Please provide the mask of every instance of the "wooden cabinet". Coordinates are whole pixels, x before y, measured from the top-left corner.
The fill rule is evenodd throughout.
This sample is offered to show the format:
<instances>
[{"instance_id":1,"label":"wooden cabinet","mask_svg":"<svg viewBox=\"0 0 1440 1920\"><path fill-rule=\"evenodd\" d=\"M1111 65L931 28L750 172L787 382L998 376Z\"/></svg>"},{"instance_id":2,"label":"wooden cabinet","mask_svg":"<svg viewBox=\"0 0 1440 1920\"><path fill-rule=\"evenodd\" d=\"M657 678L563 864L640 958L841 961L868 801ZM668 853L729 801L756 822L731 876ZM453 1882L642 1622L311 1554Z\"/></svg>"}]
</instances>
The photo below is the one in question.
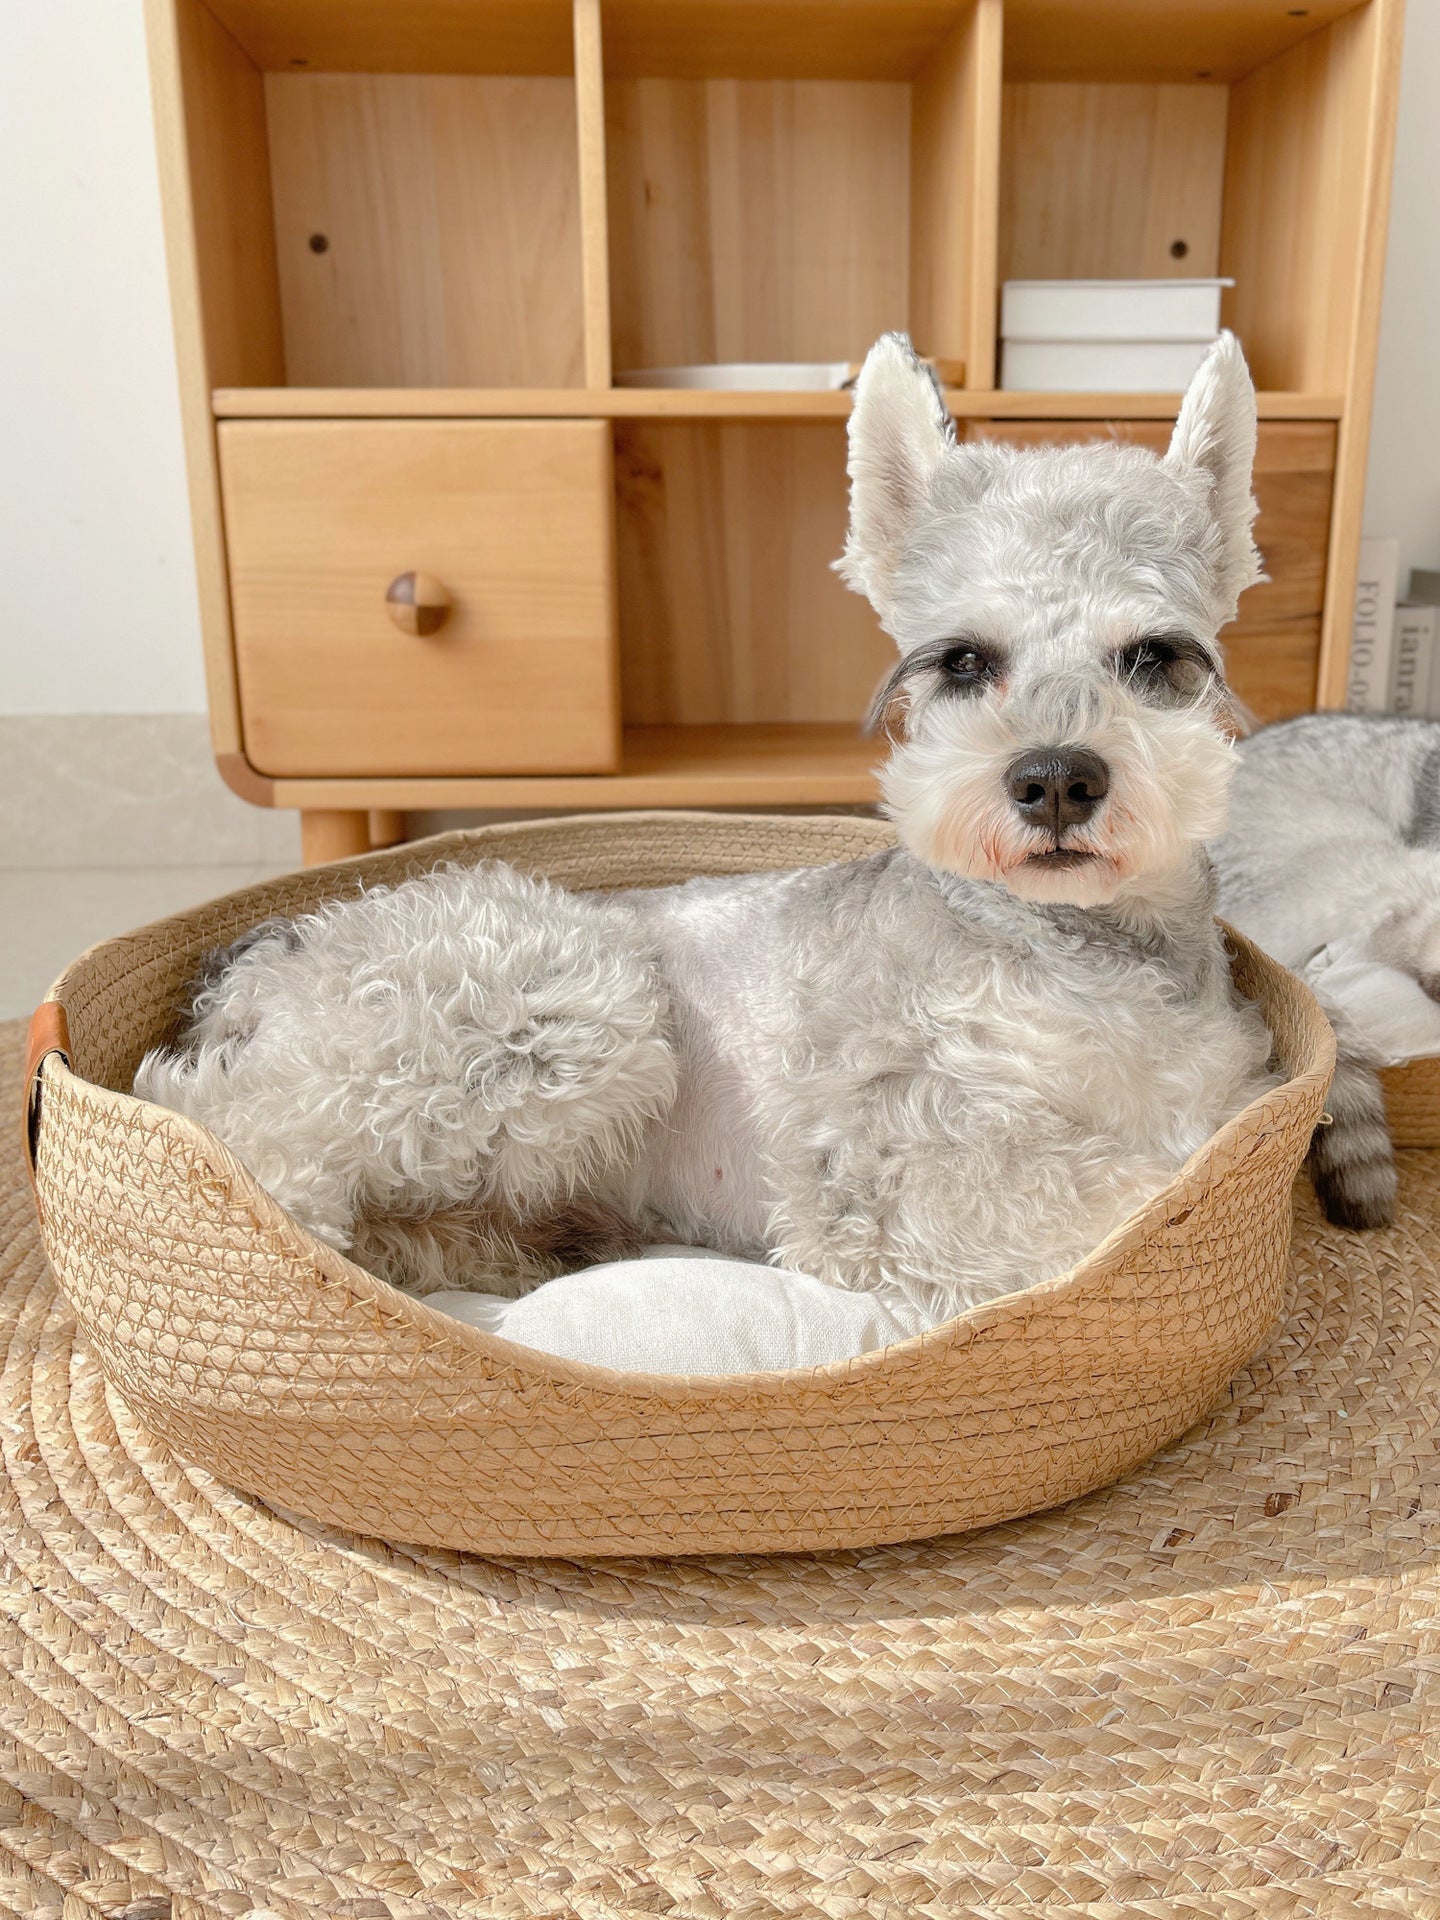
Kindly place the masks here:
<instances>
[{"instance_id":1,"label":"wooden cabinet","mask_svg":"<svg viewBox=\"0 0 1440 1920\"><path fill-rule=\"evenodd\" d=\"M845 531L844 393L685 392L614 381L620 371L698 360L859 359L879 330L898 326L954 370L946 399L963 430L1030 439L1111 432L1163 446L1179 396L996 392L997 285L1007 276L1234 276L1225 307L1261 386L1260 533L1271 581L1250 593L1226 645L1241 695L1264 717L1341 702L1346 680L1398 82L1401 0L663 0L146 0L215 746L227 779L254 800L323 815L331 851L406 808L821 803L873 798L872 747L854 726L890 644L828 569ZM403 636L385 610L387 581L412 571L452 603L443 629Z\"/></svg>"},{"instance_id":2,"label":"wooden cabinet","mask_svg":"<svg viewBox=\"0 0 1440 1920\"><path fill-rule=\"evenodd\" d=\"M219 440L241 718L251 765L268 776L588 773L614 770L619 748L609 426L601 422L291 422L225 422ZM429 607L416 613L415 576L428 577Z\"/></svg>"}]
</instances>

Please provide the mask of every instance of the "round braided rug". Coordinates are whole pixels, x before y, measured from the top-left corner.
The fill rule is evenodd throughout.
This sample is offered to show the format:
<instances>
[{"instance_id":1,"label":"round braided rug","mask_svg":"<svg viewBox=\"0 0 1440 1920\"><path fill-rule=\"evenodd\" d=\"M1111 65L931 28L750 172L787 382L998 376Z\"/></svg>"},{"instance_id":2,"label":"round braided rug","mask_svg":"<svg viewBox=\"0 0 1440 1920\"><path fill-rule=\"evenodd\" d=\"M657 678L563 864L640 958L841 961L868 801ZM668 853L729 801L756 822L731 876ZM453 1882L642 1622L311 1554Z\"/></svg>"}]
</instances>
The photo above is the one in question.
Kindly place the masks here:
<instances>
[{"instance_id":1,"label":"round braided rug","mask_svg":"<svg viewBox=\"0 0 1440 1920\"><path fill-rule=\"evenodd\" d=\"M0 1320L5 1564L0 1612L0 1908L17 1916L453 1918L457 1916L846 1916L1181 1916L1440 1915L1440 1495L1437 1477L1440 1155L1405 1154L1401 1224L1373 1238L1326 1229L1305 1196L1284 1328L1212 1419L1118 1486L1045 1516L957 1539L830 1556L661 1562L515 1563L398 1548L292 1521L177 1461L109 1397L46 1273L14 1147L0 1168ZM14 1109L20 1029L0 1029L0 1102Z\"/></svg>"}]
</instances>

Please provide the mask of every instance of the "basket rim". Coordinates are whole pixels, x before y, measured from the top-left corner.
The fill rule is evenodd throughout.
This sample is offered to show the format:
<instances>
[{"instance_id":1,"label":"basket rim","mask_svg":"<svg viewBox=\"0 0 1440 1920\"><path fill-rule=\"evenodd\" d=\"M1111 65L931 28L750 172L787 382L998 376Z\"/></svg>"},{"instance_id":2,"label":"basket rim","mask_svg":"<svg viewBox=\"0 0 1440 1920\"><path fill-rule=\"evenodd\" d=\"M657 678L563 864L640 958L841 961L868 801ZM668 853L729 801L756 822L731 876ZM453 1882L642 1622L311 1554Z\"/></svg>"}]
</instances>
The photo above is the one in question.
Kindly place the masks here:
<instances>
[{"instance_id":1,"label":"basket rim","mask_svg":"<svg viewBox=\"0 0 1440 1920\"><path fill-rule=\"evenodd\" d=\"M979 1304L905 1340L822 1365L730 1374L674 1373L619 1369L544 1353L454 1319L374 1275L316 1237L276 1202L238 1158L209 1130L183 1114L85 1079L58 1048L37 1061L41 1085L51 1076L119 1115L146 1113L151 1125L169 1126L232 1187L260 1230L281 1235L327 1286L341 1286L355 1299L423 1338L430 1351L448 1350L467 1362L483 1357L537 1383L565 1384L632 1400L713 1399L719 1392L787 1396L799 1385L813 1391L846 1389L877 1368L910 1366L935 1357L935 1349L969 1344L999 1323L1016 1323L1050 1302L1095 1288L1099 1305L1113 1264L1175 1214L1191 1210L1216 1185L1218 1167L1242 1162L1261 1147L1270 1129L1260 1123L1268 1108L1319 1105L1328 1086L1336 1055L1334 1033L1308 986L1239 932L1221 920L1233 965L1241 961L1289 995L1305 1015L1302 1048L1310 1063L1252 1100L1196 1149L1163 1187L1070 1269ZM241 888L93 945L71 962L51 987L40 1007L64 1006L63 989L92 956L159 928L188 926L217 907L263 892L273 880ZM559 831L598 816L569 815L461 829L407 844L407 852L480 843L522 830ZM777 816L694 811L653 810L599 815L607 825L650 822L775 823ZM386 856L372 851L308 870L316 874L364 870ZM851 816L780 815L785 824L828 824ZM1233 1150L1250 1134L1250 1145L1237 1155Z\"/></svg>"}]
</instances>

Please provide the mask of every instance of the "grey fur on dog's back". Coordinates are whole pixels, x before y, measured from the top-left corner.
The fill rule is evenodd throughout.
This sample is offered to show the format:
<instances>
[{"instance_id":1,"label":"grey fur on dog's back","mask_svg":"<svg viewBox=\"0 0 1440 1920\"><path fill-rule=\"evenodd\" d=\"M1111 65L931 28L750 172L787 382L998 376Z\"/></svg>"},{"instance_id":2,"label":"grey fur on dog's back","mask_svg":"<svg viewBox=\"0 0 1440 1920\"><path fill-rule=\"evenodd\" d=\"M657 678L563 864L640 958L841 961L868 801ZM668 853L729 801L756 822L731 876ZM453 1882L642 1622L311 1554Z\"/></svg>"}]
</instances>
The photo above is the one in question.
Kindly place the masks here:
<instances>
[{"instance_id":1,"label":"grey fur on dog's back","mask_svg":"<svg viewBox=\"0 0 1440 1920\"><path fill-rule=\"evenodd\" d=\"M1244 743L1232 794L1230 829L1215 844L1222 913L1274 956L1309 980L1336 1029L1339 1058L1328 1106L1334 1123L1316 1133L1310 1169L1329 1218L1357 1229L1385 1225L1393 1215L1397 1183L1377 1069L1407 1051L1423 1054L1440 1048L1440 1010L1433 997L1440 980L1440 723L1379 716L1310 715L1262 730ZM1331 960L1338 950L1346 957L1342 991ZM1387 1029L1376 1031L1381 1007L1387 1010Z\"/></svg>"},{"instance_id":2,"label":"grey fur on dog's back","mask_svg":"<svg viewBox=\"0 0 1440 1920\"><path fill-rule=\"evenodd\" d=\"M709 881L635 900L668 981L682 1095L644 1164L644 1194L673 1232L739 1253L772 1253L783 1264L843 1286L888 1286L935 1315L1071 1266L1202 1144L1242 1090L1257 1088L1269 1043L1261 1021L1234 1008L1224 955L1213 936L1209 873L1197 866L1165 925L1019 901L1000 889L934 871L900 850L861 862L750 882Z\"/></svg>"}]
</instances>

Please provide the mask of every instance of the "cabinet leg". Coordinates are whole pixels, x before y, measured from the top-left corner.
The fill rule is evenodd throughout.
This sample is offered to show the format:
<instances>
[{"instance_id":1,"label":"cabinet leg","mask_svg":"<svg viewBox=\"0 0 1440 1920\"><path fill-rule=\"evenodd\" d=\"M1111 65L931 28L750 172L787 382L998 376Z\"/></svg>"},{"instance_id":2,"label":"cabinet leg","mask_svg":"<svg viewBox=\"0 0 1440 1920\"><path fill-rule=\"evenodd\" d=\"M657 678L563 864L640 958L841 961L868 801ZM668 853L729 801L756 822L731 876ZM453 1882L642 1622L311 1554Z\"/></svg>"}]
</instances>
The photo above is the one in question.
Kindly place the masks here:
<instances>
[{"instance_id":1,"label":"cabinet leg","mask_svg":"<svg viewBox=\"0 0 1440 1920\"><path fill-rule=\"evenodd\" d=\"M372 809L369 814L369 841L371 848L378 850L402 844L408 837L406 816L403 811L388 809Z\"/></svg>"},{"instance_id":2,"label":"cabinet leg","mask_svg":"<svg viewBox=\"0 0 1440 1920\"><path fill-rule=\"evenodd\" d=\"M306 866L322 864L371 850L370 814L363 810L332 810L306 809L301 811L302 856Z\"/></svg>"}]
</instances>

